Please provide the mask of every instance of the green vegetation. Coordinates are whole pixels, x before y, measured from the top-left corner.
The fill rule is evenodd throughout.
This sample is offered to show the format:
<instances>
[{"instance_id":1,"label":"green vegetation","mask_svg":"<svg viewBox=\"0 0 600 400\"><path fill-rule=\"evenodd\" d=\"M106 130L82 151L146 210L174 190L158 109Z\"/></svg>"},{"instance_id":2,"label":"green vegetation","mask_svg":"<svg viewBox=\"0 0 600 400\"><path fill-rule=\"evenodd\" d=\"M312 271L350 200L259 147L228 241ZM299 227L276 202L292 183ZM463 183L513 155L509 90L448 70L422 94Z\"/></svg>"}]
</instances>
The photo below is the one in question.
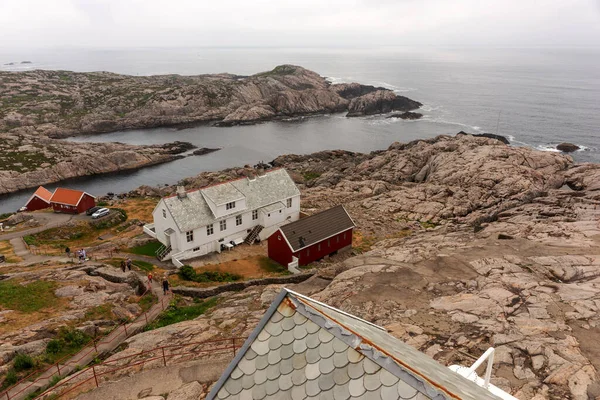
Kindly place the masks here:
<instances>
[{"instance_id":1,"label":"green vegetation","mask_svg":"<svg viewBox=\"0 0 600 400\"><path fill-rule=\"evenodd\" d=\"M23 239L27 245L38 245L38 242L35 236L31 235L27 235L23 237Z\"/></svg>"},{"instance_id":2,"label":"green vegetation","mask_svg":"<svg viewBox=\"0 0 600 400\"><path fill-rule=\"evenodd\" d=\"M279 273L290 274L289 270L284 266L265 256L261 256L258 261L261 268L265 271L271 273Z\"/></svg>"},{"instance_id":3,"label":"green vegetation","mask_svg":"<svg viewBox=\"0 0 600 400\"><path fill-rule=\"evenodd\" d=\"M46 347L46 353L44 357L44 361L51 363L65 356L77 353L85 344L89 342L90 337L75 328L62 327L59 332L56 338L49 341Z\"/></svg>"},{"instance_id":4,"label":"green vegetation","mask_svg":"<svg viewBox=\"0 0 600 400\"><path fill-rule=\"evenodd\" d=\"M0 386L0 390L2 390L9 387L13 385L18 381L18 377L16 371L12 368L7 371L7 372L4 380Z\"/></svg>"},{"instance_id":5,"label":"green vegetation","mask_svg":"<svg viewBox=\"0 0 600 400\"><path fill-rule=\"evenodd\" d=\"M190 265L185 265L179 269L178 275L181 279L196 282L233 282L242 279L242 276L236 274L232 274L227 272L211 271L205 271L198 274Z\"/></svg>"},{"instance_id":6,"label":"green vegetation","mask_svg":"<svg viewBox=\"0 0 600 400\"><path fill-rule=\"evenodd\" d=\"M112 213L105 217L96 221L89 222L97 230L99 230L113 227L121 223L126 221L128 217L126 211L122 209L118 208L111 208Z\"/></svg>"},{"instance_id":7,"label":"green vegetation","mask_svg":"<svg viewBox=\"0 0 600 400\"><path fill-rule=\"evenodd\" d=\"M0 156L0 170L4 170L22 172L35 170L43 164L46 163L56 163L55 159L46 157L44 153L27 151L12 151L8 149L5 149Z\"/></svg>"},{"instance_id":8,"label":"green vegetation","mask_svg":"<svg viewBox=\"0 0 600 400\"><path fill-rule=\"evenodd\" d=\"M141 255L143 255L153 257L156 255L156 251L163 245L161 243L157 241L153 241L140 246L135 247L127 249L126 251L130 253Z\"/></svg>"},{"instance_id":9,"label":"green vegetation","mask_svg":"<svg viewBox=\"0 0 600 400\"><path fill-rule=\"evenodd\" d=\"M434 223L430 221L419 221L419 225L420 224L422 228L426 229L430 228L434 228L440 225L435 223Z\"/></svg>"},{"instance_id":10,"label":"green vegetation","mask_svg":"<svg viewBox=\"0 0 600 400\"><path fill-rule=\"evenodd\" d=\"M84 316L85 320L99 320L104 319L109 320L113 319L112 308L112 304L107 303L100 305L96 306L87 310Z\"/></svg>"},{"instance_id":11,"label":"green vegetation","mask_svg":"<svg viewBox=\"0 0 600 400\"><path fill-rule=\"evenodd\" d=\"M0 221L4 220L8 218L14 214L15 213L3 213L1 214L0 215Z\"/></svg>"},{"instance_id":12,"label":"green vegetation","mask_svg":"<svg viewBox=\"0 0 600 400\"><path fill-rule=\"evenodd\" d=\"M146 331L156 329L173 324L193 319L203 314L218 303L218 299L213 297L204 301L199 301L195 304L189 306L179 305L180 300L176 298L171 303L167 309L153 322L145 328Z\"/></svg>"},{"instance_id":13,"label":"green vegetation","mask_svg":"<svg viewBox=\"0 0 600 400\"><path fill-rule=\"evenodd\" d=\"M97 204L98 207L104 207L108 206L108 203L105 201L99 201Z\"/></svg>"},{"instance_id":14,"label":"green vegetation","mask_svg":"<svg viewBox=\"0 0 600 400\"><path fill-rule=\"evenodd\" d=\"M312 172L304 172L303 175L304 179L307 181L313 180L318 178L322 175L320 173Z\"/></svg>"},{"instance_id":15,"label":"green vegetation","mask_svg":"<svg viewBox=\"0 0 600 400\"><path fill-rule=\"evenodd\" d=\"M56 302L57 298L54 294L56 286L55 282L42 281L37 281L24 285L10 281L4 281L0 283L0 304L7 309L10 309L28 313L51 307Z\"/></svg>"},{"instance_id":16,"label":"green vegetation","mask_svg":"<svg viewBox=\"0 0 600 400\"><path fill-rule=\"evenodd\" d=\"M133 260L132 263L135 267L136 266L142 270L148 272L150 272L154 270L154 266L152 263L144 261L138 260Z\"/></svg>"},{"instance_id":17,"label":"green vegetation","mask_svg":"<svg viewBox=\"0 0 600 400\"><path fill-rule=\"evenodd\" d=\"M19 372L33 368L35 364L33 359L29 355L20 353L18 353L14 359L13 363L13 367L17 373L18 372Z\"/></svg>"},{"instance_id":18,"label":"green vegetation","mask_svg":"<svg viewBox=\"0 0 600 400\"><path fill-rule=\"evenodd\" d=\"M158 302L158 297L151 292L149 292L142 296L139 301L138 304L143 312L144 312L150 309L154 304Z\"/></svg>"}]
</instances>

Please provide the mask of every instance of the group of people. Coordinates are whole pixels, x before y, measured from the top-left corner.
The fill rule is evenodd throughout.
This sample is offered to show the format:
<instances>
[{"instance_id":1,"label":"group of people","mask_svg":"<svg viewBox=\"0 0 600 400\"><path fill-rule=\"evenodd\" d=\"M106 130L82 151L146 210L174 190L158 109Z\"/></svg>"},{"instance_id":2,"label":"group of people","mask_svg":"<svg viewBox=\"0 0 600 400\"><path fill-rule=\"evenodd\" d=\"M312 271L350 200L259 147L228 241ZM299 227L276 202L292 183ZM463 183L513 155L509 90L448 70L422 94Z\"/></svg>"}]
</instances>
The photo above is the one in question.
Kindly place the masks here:
<instances>
[{"instance_id":1,"label":"group of people","mask_svg":"<svg viewBox=\"0 0 600 400\"><path fill-rule=\"evenodd\" d=\"M163 294L166 295L169 290L169 283L167 274L165 273L163 276L162 280ZM147 276L148 280L148 285L149 289L150 289L153 282L153 277L152 272L149 272Z\"/></svg>"},{"instance_id":2,"label":"group of people","mask_svg":"<svg viewBox=\"0 0 600 400\"><path fill-rule=\"evenodd\" d=\"M127 270L131 271L132 262L130 258L129 257L125 260L122 260L121 263L121 268L124 273Z\"/></svg>"},{"instance_id":3,"label":"group of people","mask_svg":"<svg viewBox=\"0 0 600 400\"><path fill-rule=\"evenodd\" d=\"M75 254L81 264L87 260L87 255L86 250L82 248L82 249L76 251ZM70 256L71 258L71 249L68 247L65 248L65 252L69 258Z\"/></svg>"}]
</instances>

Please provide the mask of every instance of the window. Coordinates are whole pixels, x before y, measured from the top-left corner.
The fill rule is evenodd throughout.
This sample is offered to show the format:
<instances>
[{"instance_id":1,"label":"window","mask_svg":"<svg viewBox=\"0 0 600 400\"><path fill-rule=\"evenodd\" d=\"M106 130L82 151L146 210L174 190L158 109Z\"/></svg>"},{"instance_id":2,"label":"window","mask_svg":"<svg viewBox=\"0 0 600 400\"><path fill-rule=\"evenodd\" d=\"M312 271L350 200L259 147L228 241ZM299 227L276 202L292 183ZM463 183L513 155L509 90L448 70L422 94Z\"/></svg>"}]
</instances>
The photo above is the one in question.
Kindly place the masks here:
<instances>
[{"instance_id":1,"label":"window","mask_svg":"<svg viewBox=\"0 0 600 400\"><path fill-rule=\"evenodd\" d=\"M346 239L346 232L344 232L343 237L343 239Z\"/></svg>"},{"instance_id":2,"label":"window","mask_svg":"<svg viewBox=\"0 0 600 400\"><path fill-rule=\"evenodd\" d=\"M328 247L330 247L330 239L328 239L327 244Z\"/></svg>"},{"instance_id":3,"label":"window","mask_svg":"<svg viewBox=\"0 0 600 400\"><path fill-rule=\"evenodd\" d=\"M320 251L321 249L321 245L319 242L317 250Z\"/></svg>"},{"instance_id":4,"label":"window","mask_svg":"<svg viewBox=\"0 0 600 400\"><path fill-rule=\"evenodd\" d=\"M287 199L287 208L291 208L292 206L292 198L288 198L290 199Z\"/></svg>"},{"instance_id":5,"label":"window","mask_svg":"<svg viewBox=\"0 0 600 400\"><path fill-rule=\"evenodd\" d=\"M306 254L307 258L310 254L310 249L307 249Z\"/></svg>"},{"instance_id":6,"label":"window","mask_svg":"<svg viewBox=\"0 0 600 400\"><path fill-rule=\"evenodd\" d=\"M209 224L211 225L207 225L206 229L207 235L208 236L213 234L214 233L214 229L213 224Z\"/></svg>"},{"instance_id":7,"label":"window","mask_svg":"<svg viewBox=\"0 0 600 400\"><path fill-rule=\"evenodd\" d=\"M163 218L166 218L166 210L164 209L162 209Z\"/></svg>"},{"instance_id":8,"label":"window","mask_svg":"<svg viewBox=\"0 0 600 400\"><path fill-rule=\"evenodd\" d=\"M196 252L200 250L200 247L197 247L193 248L193 251Z\"/></svg>"},{"instance_id":9,"label":"window","mask_svg":"<svg viewBox=\"0 0 600 400\"><path fill-rule=\"evenodd\" d=\"M220 231L225 231L227 229L226 220L222 220L221 222L220 220Z\"/></svg>"},{"instance_id":10,"label":"window","mask_svg":"<svg viewBox=\"0 0 600 400\"><path fill-rule=\"evenodd\" d=\"M339 236L340 235L336 236L336 243L339 243Z\"/></svg>"},{"instance_id":11,"label":"window","mask_svg":"<svg viewBox=\"0 0 600 400\"><path fill-rule=\"evenodd\" d=\"M237 217L236 215L236 226L242 225L242 215L238 215Z\"/></svg>"},{"instance_id":12,"label":"window","mask_svg":"<svg viewBox=\"0 0 600 400\"><path fill-rule=\"evenodd\" d=\"M258 210L253 210L252 213L252 220L257 220L258 218Z\"/></svg>"},{"instance_id":13,"label":"window","mask_svg":"<svg viewBox=\"0 0 600 400\"><path fill-rule=\"evenodd\" d=\"M193 231L189 231L187 232L186 233L186 239L188 243L191 242L193 242L194 238L193 233Z\"/></svg>"},{"instance_id":14,"label":"window","mask_svg":"<svg viewBox=\"0 0 600 400\"><path fill-rule=\"evenodd\" d=\"M230 203L226 203L226 210L234 209L235 207L235 202L228 202Z\"/></svg>"}]
</instances>

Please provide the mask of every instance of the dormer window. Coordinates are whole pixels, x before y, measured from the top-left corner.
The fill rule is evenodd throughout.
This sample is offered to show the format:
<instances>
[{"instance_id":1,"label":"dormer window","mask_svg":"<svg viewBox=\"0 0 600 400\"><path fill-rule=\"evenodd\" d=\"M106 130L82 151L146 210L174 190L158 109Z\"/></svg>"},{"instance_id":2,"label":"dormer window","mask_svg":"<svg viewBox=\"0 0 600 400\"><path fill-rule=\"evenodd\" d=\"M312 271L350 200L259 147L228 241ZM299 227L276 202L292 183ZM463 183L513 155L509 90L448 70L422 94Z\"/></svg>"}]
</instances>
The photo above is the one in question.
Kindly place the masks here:
<instances>
[{"instance_id":1,"label":"dormer window","mask_svg":"<svg viewBox=\"0 0 600 400\"><path fill-rule=\"evenodd\" d=\"M230 210L235 208L235 202L228 202L230 203L226 203L226 210Z\"/></svg>"}]
</instances>

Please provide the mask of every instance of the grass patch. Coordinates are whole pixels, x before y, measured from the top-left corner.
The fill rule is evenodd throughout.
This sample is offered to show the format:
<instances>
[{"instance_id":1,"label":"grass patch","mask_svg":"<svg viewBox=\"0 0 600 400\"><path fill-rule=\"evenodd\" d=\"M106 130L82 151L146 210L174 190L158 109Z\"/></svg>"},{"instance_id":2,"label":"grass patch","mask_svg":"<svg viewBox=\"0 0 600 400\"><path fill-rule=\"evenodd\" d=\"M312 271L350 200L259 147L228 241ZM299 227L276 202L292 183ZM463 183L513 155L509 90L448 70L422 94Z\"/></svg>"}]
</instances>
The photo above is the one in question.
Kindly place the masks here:
<instances>
[{"instance_id":1,"label":"grass patch","mask_svg":"<svg viewBox=\"0 0 600 400\"><path fill-rule=\"evenodd\" d=\"M48 342L43 360L48 363L53 363L62 358L68 355L71 355L76 353L90 341L90 337L82 332L73 328L62 327L59 332L56 338Z\"/></svg>"},{"instance_id":2,"label":"grass patch","mask_svg":"<svg viewBox=\"0 0 600 400\"><path fill-rule=\"evenodd\" d=\"M261 269L267 272L272 273L285 273L289 274L290 273L288 269L270 258L265 256L261 256L258 261Z\"/></svg>"},{"instance_id":3,"label":"grass patch","mask_svg":"<svg viewBox=\"0 0 600 400\"><path fill-rule=\"evenodd\" d=\"M303 175L304 179L307 181L313 180L318 178L322 175L320 173L312 172L304 172Z\"/></svg>"},{"instance_id":4,"label":"grass patch","mask_svg":"<svg viewBox=\"0 0 600 400\"><path fill-rule=\"evenodd\" d=\"M241 275L226 272L214 271L206 271L199 273L196 272L192 266L185 265L179 269L178 276L183 280L184 280L202 283L203 282L233 282L242 279Z\"/></svg>"},{"instance_id":5,"label":"grass patch","mask_svg":"<svg viewBox=\"0 0 600 400\"><path fill-rule=\"evenodd\" d=\"M435 223L434 223L430 221L419 221L420 226L425 229L431 228L435 228L436 227L440 225Z\"/></svg>"},{"instance_id":6,"label":"grass patch","mask_svg":"<svg viewBox=\"0 0 600 400\"><path fill-rule=\"evenodd\" d=\"M33 235L27 235L23 237L23 239L27 245L38 245L38 241L36 237Z\"/></svg>"},{"instance_id":7,"label":"grass patch","mask_svg":"<svg viewBox=\"0 0 600 400\"><path fill-rule=\"evenodd\" d=\"M124 251L131 253L139 255L143 255L152 257L156 257L156 251L163 245L157 241L152 241L154 242L149 242L143 245L127 249Z\"/></svg>"},{"instance_id":8,"label":"grass patch","mask_svg":"<svg viewBox=\"0 0 600 400\"><path fill-rule=\"evenodd\" d=\"M7 372L4 380L0 386L0 390L2 390L9 387L13 385L18 381L18 377L16 371L12 368L7 371Z\"/></svg>"},{"instance_id":9,"label":"grass patch","mask_svg":"<svg viewBox=\"0 0 600 400\"><path fill-rule=\"evenodd\" d=\"M13 367L17 373L18 372L28 370L34 367L35 363L31 356L24 354L20 353L14 358L13 363Z\"/></svg>"},{"instance_id":10,"label":"grass patch","mask_svg":"<svg viewBox=\"0 0 600 400\"><path fill-rule=\"evenodd\" d=\"M2 221L6 219L7 219L15 213L3 213L1 214L0 215L0 221Z\"/></svg>"},{"instance_id":11,"label":"grass patch","mask_svg":"<svg viewBox=\"0 0 600 400\"><path fill-rule=\"evenodd\" d=\"M214 297L203 301L199 301L195 304L187 306L182 306L177 303L179 303L178 299L174 299L166 310L153 322L145 328L146 331L156 329L173 324L193 319L203 314L218 303L218 299Z\"/></svg>"},{"instance_id":12,"label":"grass patch","mask_svg":"<svg viewBox=\"0 0 600 400\"><path fill-rule=\"evenodd\" d=\"M22 258L18 257L14 252L14 250L12 246L9 241L0 241L0 254L5 256L5 262L8 263L14 263L22 261Z\"/></svg>"},{"instance_id":13,"label":"grass patch","mask_svg":"<svg viewBox=\"0 0 600 400\"><path fill-rule=\"evenodd\" d=\"M6 308L28 313L37 311L45 308L49 308L55 304L57 297L53 294L57 283L45 281L36 281L26 285L22 285L8 281L0 282L0 305Z\"/></svg>"},{"instance_id":14,"label":"grass patch","mask_svg":"<svg viewBox=\"0 0 600 400\"><path fill-rule=\"evenodd\" d=\"M88 309L85 314L84 319L87 320L112 320L114 316L113 317L112 310L112 304L107 303Z\"/></svg>"},{"instance_id":15,"label":"grass patch","mask_svg":"<svg viewBox=\"0 0 600 400\"><path fill-rule=\"evenodd\" d=\"M138 304L143 312L145 312L151 308L154 304L158 302L158 298L157 296L150 292L140 298Z\"/></svg>"},{"instance_id":16,"label":"grass patch","mask_svg":"<svg viewBox=\"0 0 600 400\"><path fill-rule=\"evenodd\" d=\"M126 221L128 217L126 211L118 208L111 208L111 214L95 221L90 222L94 229L99 230L111 228L120 224Z\"/></svg>"},{"instance_id":17,"label":"grass patch","mask_svg":"<svg viewBox=\"0 0 600 400\"><path fill-rule=\"evenodd\" d=\"M137 260L133 260L132 263L132 265L136 266L140 269L144 271L149 272L153 271L155 268L153 264L149 262Z\"/></svg>"}]
</instances>

